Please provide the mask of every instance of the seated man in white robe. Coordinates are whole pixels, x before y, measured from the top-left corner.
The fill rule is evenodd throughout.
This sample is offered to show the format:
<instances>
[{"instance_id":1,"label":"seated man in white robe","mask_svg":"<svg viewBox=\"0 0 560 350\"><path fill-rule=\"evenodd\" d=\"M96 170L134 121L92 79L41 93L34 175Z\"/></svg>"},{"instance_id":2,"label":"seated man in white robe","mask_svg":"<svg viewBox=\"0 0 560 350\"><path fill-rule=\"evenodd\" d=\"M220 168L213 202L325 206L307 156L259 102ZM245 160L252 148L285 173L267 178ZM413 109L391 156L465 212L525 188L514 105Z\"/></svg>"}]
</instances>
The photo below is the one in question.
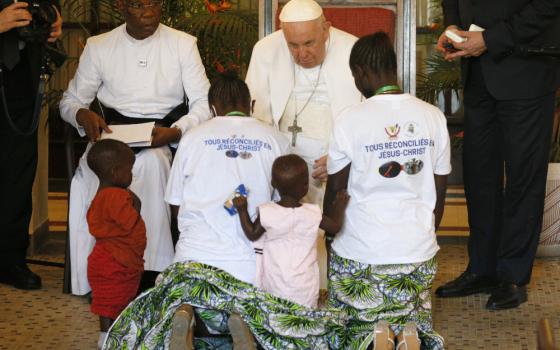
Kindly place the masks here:
<instances>
[{"instance_id":1,"label":"seated man in white robe","mask_svg":"<svg viewBox=\"0 0 560 350\"><path fill-rule=\"evenodd\" d=\"M310 178L309 192L304 201L322 205L324 193L324 183L327 179L326 164L326 156L334 118L345 108L361 101L361 94L356 87L348 64L351 49L357 38L350 34L333 27L324 18L322 8L313 0L291 0L283 8L280 14L281 29L257 42L254 48L246 79L248 85L255 102L254 110L256 117L276 127L290 138L293 153L300 155L308 163ZM325 245L321 237L318 245L322 288L326 288L326 262Z\"/></svg>"},{"instance_id":2,"label":"seated man in white robe","mask_svg":"<svg viewBox=\"0 0 560 350\"><path fill-rule=\"evenodd\" d=\"M76 128L81 136L86 136L93 143L99 138L101 129L110 133L109 118L116 124L131 124L156 120L156 126L153 131L152 147L137 151L130 189L138 195L142 202L141 214L145 221L147 232L147 245L144 257L146 270L162 271L173 261L174 252L170 228L170 207L163 201L172 158L168 144L177 143L186 131L211 117L206 98L209 86L194 37L160 24L161 10L161 0L120 0L119 7L127 23L109 32L90 38L81 56L78 69L62 99L60 106L62 118ZM88 207L98 187L98 180L86 163L87 149L82 158L71 184L69 226L71 265L72 293L78 295L86 294L91 290L87 280L87 258L94 244L94 238L89 234L86 218ZM105 119L88 109L95 96L100 102Z\"/></svg>"}]
</instances>

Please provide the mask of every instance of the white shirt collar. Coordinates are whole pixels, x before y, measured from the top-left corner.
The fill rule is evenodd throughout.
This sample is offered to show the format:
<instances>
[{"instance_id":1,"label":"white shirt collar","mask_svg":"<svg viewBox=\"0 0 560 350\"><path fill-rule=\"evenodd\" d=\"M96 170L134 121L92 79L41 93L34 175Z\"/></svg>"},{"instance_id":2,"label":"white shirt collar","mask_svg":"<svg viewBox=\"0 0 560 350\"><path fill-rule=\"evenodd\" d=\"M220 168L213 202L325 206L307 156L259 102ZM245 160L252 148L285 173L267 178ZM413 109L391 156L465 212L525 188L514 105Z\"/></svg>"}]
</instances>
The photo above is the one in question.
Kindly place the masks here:
<instances>
[{"instance_id":1,"label":"white shirt collar","mask_svg":"<svg viewBox=\"0 0 560 350\"><path fill-rule=\"evenodd\" d=\"M126 23L124 24L122 28L123 33L126 39L131 43L136 46L142 46L147 45L157 38L159 35L161 26L161 22L158 26L155 32L150 36L144 39L140 40L134 38L127 32L126 27Z\"/></svg>"}]
</instances>

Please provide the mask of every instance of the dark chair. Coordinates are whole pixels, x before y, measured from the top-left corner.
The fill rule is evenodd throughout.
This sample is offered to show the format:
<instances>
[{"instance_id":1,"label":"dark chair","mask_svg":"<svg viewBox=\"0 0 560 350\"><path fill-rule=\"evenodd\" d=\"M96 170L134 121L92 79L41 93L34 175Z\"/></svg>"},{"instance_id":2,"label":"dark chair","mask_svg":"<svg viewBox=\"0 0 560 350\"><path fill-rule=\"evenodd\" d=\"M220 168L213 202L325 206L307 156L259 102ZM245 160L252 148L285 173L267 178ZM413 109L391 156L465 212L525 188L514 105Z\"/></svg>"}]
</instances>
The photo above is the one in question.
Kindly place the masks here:
<instances>
[{"instance_id":1,"label":"dark chair","mask_svg":"<svg viewBox=\"0 0 560 350\"><path fill-rule=\"evenodd\" d=\"M390 9L378 7L323 7L323 12L326 19L335 27L342 30L359 37L379 31L383 31L387 33L393 41L395 39L396 25L396 14ZM282 7L278 8L276 20L276 28L280 28L280 22L278 18Z\"/></svg>"},{"instance_id":2,"label":"dark chair","mask_svg":"<svg viewBox=\"0 0 560 350\"><path fill-rule=\"evenodd\" d=\"M74 127L67 123L65 123L64 130L64 144L66 159L66 166L68 182L68 202L70 197L70 186L77 164L75 159L74 140L74 135L77 133ZM67 228L66 243L64 264L63 293L68 294L72 292L71 287L71 268L70 253L69 230L69 212L68 210L67 219Z\"/></svg>"}]
</instances>

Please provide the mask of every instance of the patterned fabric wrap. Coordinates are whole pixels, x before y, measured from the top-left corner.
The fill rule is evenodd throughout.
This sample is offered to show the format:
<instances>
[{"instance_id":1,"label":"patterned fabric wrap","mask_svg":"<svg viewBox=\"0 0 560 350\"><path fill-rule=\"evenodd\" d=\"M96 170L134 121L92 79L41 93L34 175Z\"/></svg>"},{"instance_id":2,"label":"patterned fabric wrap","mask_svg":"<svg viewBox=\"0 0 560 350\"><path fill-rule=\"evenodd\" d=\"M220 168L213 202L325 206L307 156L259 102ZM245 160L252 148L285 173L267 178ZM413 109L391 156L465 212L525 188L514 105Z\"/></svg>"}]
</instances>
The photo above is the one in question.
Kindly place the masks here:
<instances>
[{"instance_id":1,"label":"patterned fabric wrap","mask_svg":"<svg viewBox=\"0 0 560 350\"><path fill-rule=\"evenodd\" d=\"M332 285L335 289L330 293L330 307L321 310L308 308L274 296L237 279L222 270L205 264L190 262L173 264L163 272L161 282L154 288L142 294L123 311L111 328L103 349L166 349L170 339L172 318L177 308L183 304L193 305L197 313L211 332L227 334L227 319L229 314L238 313L246 322L260 345L266 350L305 349L366 350L373 340L371 335L377 319L385 319L394 324L397 331L406 321L413 320L419 324L424 349L443 349L443 339L432 330L431 322L430 285L436 270L435 259L420 264L375 266L360 263L334 256L330 264L332 270L330 276ZM223 338L196 339L195 349L231 350L231 341Z\"/></svg>"},{"instance_id":2,"label":"patterned fabric wrap","mask_svg":"<svg viewBox=\"0 0 560 350\"><path fill-rule=\"evenodd\" d=\"M108 250L101 246L96 245L88 258L88 278L92 291L92 297L91 310L94 314L112 319L118 317L121 312L130 302L136 296L142 275L142 270L138 270L134 268L126 267L117 261Z\"/></svg>"},{"instance_id":3,"label":"patterned fabric wrap","mask_svg":"<svg viewBox=\"0 0 560 350\"><path fill-rule=\"evenodd\" d=\"M432 329L431 301L431 285L437 269L437 263L435 257L426 262L409 264L371 265L340 257L332 251L329 266L329 306L343 311L349 316L348 322L345 327L337 330L335 338L330 340L334 348L341 349L366 349L373 341L373 331L376 323L380 320L387 320L397 335L406 322L413 321L417 323L422 344L422 349L444 349L443 338Z\"/></svg>"},{"instance_id":4,"label":"patterned fabric wrap","mask_svg":"<svg viewBox=\"0 0 560 350\"><path fill-rule=\"evenodd\" d=\"M277 297L259 290L251 285L236 279L229 274L217 268L200 263L187 262L173 264L163 272L161 282L154 288L142 294L125 309L117 319L110 330L103 349L166 349L171 333L172 319L176 309L183 304L188 304L205 309L197 311L208 328L214 331L225 331L227 327L227 317L222 316L238 312L249 326L256 339L264 349L330 349L329 341L335 337L335 331L343 329L346 322L346 316L342 311L328 309L322 310L311 309ZM223 342L198 339L196 345L196 349L226 349Z\"/></svg>"}]
</instances>

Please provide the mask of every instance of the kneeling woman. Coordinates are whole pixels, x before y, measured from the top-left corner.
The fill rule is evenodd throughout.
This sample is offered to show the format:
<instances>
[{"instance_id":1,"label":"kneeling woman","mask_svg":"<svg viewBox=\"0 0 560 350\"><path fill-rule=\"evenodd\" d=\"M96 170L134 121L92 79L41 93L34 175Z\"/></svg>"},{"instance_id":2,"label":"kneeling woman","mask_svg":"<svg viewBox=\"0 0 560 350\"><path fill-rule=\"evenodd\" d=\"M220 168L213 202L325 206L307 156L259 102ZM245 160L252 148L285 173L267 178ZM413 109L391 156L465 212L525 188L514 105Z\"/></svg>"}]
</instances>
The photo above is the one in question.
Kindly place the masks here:
<instances>
[{"instance_id":1,"label":"kneeling woman","mask_svg":"<svg viewBox=\"0 0 560 350\"><path fill-rule=\"evenodd\" d=\"M241 184L249 191L249 214L254 217L257 206L269 201L272 197L271 172L273 161L288 150L288 143L283 136L272 128L249 116L251 101L248 89L244 82L236 77L228 74L214 80L209 91L209 103L216 117L190 131L182 139L173 164L165 198L171 205L178 206L178 223L180 235L176 248L175 263L160 275L160 283L154 288L138 297L117 319L109 333L104 349L168 348L170 341L174 312L184 303L195 307L198 322L197 331L202 322L211 334L228 334L228 316L236 312L249 325L258 342L267 349L302 348L328 348L324 343L328 337L315 337L335 329L344 320L337 312L317 311L270 295L254 288L256 261L252 244L246 237L237 217L224 208L224 203Z\"/></svg>"},{"instance_id":2,"label":"kneeling woman","mask_svg":"<svg viewBox=\"0 0 560 350\"><path fill-rule=\"evenodd\" d=\"M373 329L382 320L391 324L395 333L400 333L407 323L405 335L418 329L424 349L443 349L443 340L432 328L430 289L436 270L435 255L438 249L435 232L442 218L447 177L451 170L449 139L445 117L437 108L401 91L397 85L397 68L395 54L389 36L380 32L358 39L351 52L350 64L356 85L367 100L344 111L336 120L330 145L328 163L329 174L325 203L339 191L346 188L352 199L347 208L344 228L334 239L329 266L329 305L346 310L351 317L347 331L353 336L340 340L340 348L348 349L370 337Z\"/></svg>"}]
</instances>

